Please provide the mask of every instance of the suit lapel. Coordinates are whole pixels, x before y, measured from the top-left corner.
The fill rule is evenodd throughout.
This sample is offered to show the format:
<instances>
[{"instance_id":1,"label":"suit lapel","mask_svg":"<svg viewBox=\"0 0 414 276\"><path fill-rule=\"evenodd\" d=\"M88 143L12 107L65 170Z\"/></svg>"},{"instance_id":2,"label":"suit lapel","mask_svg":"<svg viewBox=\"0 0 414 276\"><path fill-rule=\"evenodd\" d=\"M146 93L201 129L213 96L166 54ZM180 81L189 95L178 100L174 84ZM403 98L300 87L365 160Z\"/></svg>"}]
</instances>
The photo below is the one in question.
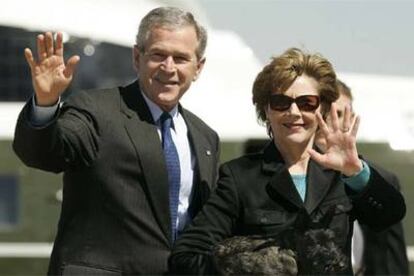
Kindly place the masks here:
<instances>
[{"instance_id":1,"label":"suit lapel","mask_svg":"<svg viewBox=\"0 0 414 276\"><path fill-rule=\"evenodd\" d=\"M212 174L212 165L211 159L212 157L213 151L210 144L206 139L204 133L199 129L189 113L184 109L180 107L180 111L186 123L188 130L189 136L189 140L195 156L196 160L196 166L195 170L197 170L199 178L199 183L208 183L209 188L210 190L212 184L209 178Z\"/></svg>"},{"instance_id":2,"label":"suit lapel","mask_svg":"<svg viewBox=\"0 0 414 276\"><path fill-rule=\"evenodd\" d=\"M140 92L139 86L136 82L120 90L121 92L121 110L125 115L125 128L136 150L139 161L142 167L143 174L145 178L143 185L153 209L154 215L166 237L171 241L171 235L169 201L169 193L168 176L166 170L166 166L159 136L151 114Z\"/></svg>"},{"instance_id":3,"label":"suit lapel","mask_svg":"<svg viewBox=\"0 0 414 276\"><path fill-rule=\"evenodd\" d=\"M324 168L317 163L310 159L307 175L307 192L305 202L305 207L310 215L322 201L325 197L329 190L331 183L334 183L335 179L338 175L335 171Z\"/></svg>"},{"instance_id":4,"label":"suit lapel","mask_svg":"<svg viewBox=\"0 0 414 276\"><path fill-rule=\"evenodd\" d=\"M270 142L268 146L264 149L264 160L262 164L262 169L264 173L272 175L269 185L272 191L274 192L273 197L278 199L286 200L298 208L303 208L303 202L298 193L284 162L284 161L279 152L275 147L273 142Z\"/></svg>"}]
</instances>

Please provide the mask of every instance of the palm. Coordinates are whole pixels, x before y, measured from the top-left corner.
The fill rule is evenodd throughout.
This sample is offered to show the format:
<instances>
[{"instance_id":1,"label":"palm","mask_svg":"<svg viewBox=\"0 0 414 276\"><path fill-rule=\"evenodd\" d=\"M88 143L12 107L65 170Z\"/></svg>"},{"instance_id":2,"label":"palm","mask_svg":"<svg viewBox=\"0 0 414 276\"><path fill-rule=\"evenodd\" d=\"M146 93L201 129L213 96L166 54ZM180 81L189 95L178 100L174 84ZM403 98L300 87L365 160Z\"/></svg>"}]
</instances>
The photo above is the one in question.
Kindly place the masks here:
<instances>
[{"instance_id":1,"label":"palm","mask_svg":"<svg viewBox=\"0 0 414 276\"><path fill-rule=\"evenodd\" d=\"M50 105L56 103L61 95L71 83L75 67L79 60L78 56L71 57L65 65L63 57L63 51L62 34L58 33L56 41L56 47L54 47L54 41L51 33L46 33L45 36L39 35L37 40L38 56L37 62L34 60L33 55L30 49L25 49L25 53L26 59L31 69L32 81L38 104L43 105Z\"/></svg>"},{"instance_id":2,"label":"palm","mask_svg":"<svg viewBox=\"0 0 414 276\"><path fill-rule=\"evenodd\" d=\"M355 117L351 122L350 108L345 109L344 129L340 129L335 106L333 103L330 114L332 118L331 128L327 125L320 114L317 115L319 126L321 129L322 133L325 137L326 143L326 149L325 153L321 154L313 150L310 151L311 157L316 161L325 167L340 171L346 175L351 175L360 170L361 166L356 146L356 136L359 124L359 117Z\"/></svg>"},{"instance_id":3,"label":"palm","mask_svg":"<svg viewBox=\"0 0 414 276\"><path fill-rule=\"evenodd\" d=\"M338 130L328 134L326 138L327 143L326 147L325 158L325 165L333 169L337 170L341 170L341 168L347 167L354 163L355 163L355 159L358 159L358 155L355 143L354 137L348 134L341 131L342 130Z\"/></svg>"},{"instance_id":4,"label":"palm","mask_svg":"<svg viewBox=\"0 0 414 276\"><path fill-rule=\"evenodd\" d=\"M49 94L57 93L58 91L62 91L70 84L71 78L66 77L64 74L65 66L64 62L62 58L58 56L51 56L37 65L32 73L33 84L36 90L42 93Z\"/></svg>"}]
</instances>

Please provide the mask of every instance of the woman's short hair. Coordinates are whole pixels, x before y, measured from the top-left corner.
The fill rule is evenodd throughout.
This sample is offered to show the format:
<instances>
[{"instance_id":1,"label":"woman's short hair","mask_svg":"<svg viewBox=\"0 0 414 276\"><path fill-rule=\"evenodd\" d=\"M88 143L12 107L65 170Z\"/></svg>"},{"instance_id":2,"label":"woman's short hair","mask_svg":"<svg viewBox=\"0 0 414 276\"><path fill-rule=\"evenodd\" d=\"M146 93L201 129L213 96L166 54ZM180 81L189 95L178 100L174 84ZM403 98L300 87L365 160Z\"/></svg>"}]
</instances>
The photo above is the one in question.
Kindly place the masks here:
<instances>
[{"instance_id":1,"label":"woman's short hair","mask_svg":"<svg viewBox=\"0 0 414 276\"><path fill-rule=\"evenodd\" d=\"M332 102L336 101L339 96L337 90L336 79L336 75L332 65L328 60L319 54L312 54L306 53L300 49L296 48L290 48L281 55L272 58L270 63L265 66L255 79L253 86L253 102L256 108L258 119L262 122L266 122L266 115L265 111L269 103L270 95L275 92L282 93L286 91L299 76L306 75L315 79L318 84L318 88L321 104L321 113L324 114L329 111Z\"/></svg>"}]
</instances>

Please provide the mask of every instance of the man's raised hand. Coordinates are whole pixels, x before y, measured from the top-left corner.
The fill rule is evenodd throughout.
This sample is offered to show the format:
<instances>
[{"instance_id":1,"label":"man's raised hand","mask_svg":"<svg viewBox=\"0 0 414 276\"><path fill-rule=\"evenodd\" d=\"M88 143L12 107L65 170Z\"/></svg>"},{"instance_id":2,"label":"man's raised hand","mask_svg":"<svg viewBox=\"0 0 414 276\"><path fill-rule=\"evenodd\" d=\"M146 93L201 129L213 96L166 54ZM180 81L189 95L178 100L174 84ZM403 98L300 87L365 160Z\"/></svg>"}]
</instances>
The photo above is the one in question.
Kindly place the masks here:
<instances>
[{"instance_id":1,"label":"man's raised hand","mask_svg":"<svg viewBox=\"0 0 414 276\"><path fill-rule=\"evenodd\" d=\"M28 48L25 49L25 56L31 70L32 82L35 92L37 105L42 106L50 106L56 104L61 94L66 90L73 78L74 71L80 59L77 55L73 56L65 63L63 55L63 42L62 33L58 32L56 36L56 41L54 41L51 31L37 36L37 60L34 59L32 51Z\"/></svg>"}]
</instances>

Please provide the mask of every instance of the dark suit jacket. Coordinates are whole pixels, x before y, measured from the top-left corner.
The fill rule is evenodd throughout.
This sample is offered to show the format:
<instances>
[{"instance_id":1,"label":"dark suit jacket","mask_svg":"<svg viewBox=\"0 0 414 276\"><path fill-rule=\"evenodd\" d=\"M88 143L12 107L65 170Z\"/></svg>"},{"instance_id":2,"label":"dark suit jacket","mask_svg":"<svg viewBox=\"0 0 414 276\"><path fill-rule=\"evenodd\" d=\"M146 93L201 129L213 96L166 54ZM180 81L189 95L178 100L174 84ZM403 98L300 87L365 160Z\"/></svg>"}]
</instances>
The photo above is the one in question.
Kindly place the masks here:
<instances>
[{"instance_id":1,"label":"dark suit jacket","mask_svg":"<svg viewBox=\"0 0 414 276\"><path fill-rule=\"evenodd\" d=\"M167 270L167 261L172 247L169 210L168 181L165 162L159 136L150 112L140 92L138 83L136 82L126 87L80 92L70 97L61 108L54 121L42 128L33 127L29 121L30 103L25 106L18 120L13 147L17 154L25 164L32 167L57 173L64 172L63 200L60 220L49 267L49 274L92 274L96 275L137 274L164 274ZM194 215L208 196L210 191L215 185L219 154L219 140L217 134L192 113L180 107L180 111L187 125L192 149L196 159L194 194L189 213Z\"/></svg>"},{"instance_id":2,"label":"dark suit jacket","mask_svg":"<svg viewBox=\"0 0 414 276\"><path fill-rule=\"evenodd\" d=\"M336 233L336 244L350 257L353 220L357 218L376 230L380 230L402 219L406 209L403 197L396 189L389 185L390 175L371 166L371 175L367 185L359 194L353 193L341 180L338 172L324 168L311 160L308 166L307 179L307 190L305 202L301 200L282 158L272 142L263 153L248 155L224 164L221 169L217 188L198 215L178 240L174 249L170 262L172 272L193 274L202 273L214 273L211 249L215 243L234 235L261 235L266 237L273 236L295 226L298 216L303 213L309 214L312 221L317 222L325 218L327 213L333 214L330 221L325 224ZM352 275L352 268L349 260L348 273Z\"/></svg>"},{"instance_id":3,"label":"dark suit jacket","mask_svg":"<svg viewBox=\"0 0 414 276\"><path fill-rule=\"evenodd\" d=\"M364 275L409 275L409 264L407 256L406 246L402 222L399 222L380 232L373 231L366 225L361 225L364 241L364 252L363 257ZM397 176L391 173L391 184L399 190L400 188L399 182Z\"/></svg>"}]
</instances>

